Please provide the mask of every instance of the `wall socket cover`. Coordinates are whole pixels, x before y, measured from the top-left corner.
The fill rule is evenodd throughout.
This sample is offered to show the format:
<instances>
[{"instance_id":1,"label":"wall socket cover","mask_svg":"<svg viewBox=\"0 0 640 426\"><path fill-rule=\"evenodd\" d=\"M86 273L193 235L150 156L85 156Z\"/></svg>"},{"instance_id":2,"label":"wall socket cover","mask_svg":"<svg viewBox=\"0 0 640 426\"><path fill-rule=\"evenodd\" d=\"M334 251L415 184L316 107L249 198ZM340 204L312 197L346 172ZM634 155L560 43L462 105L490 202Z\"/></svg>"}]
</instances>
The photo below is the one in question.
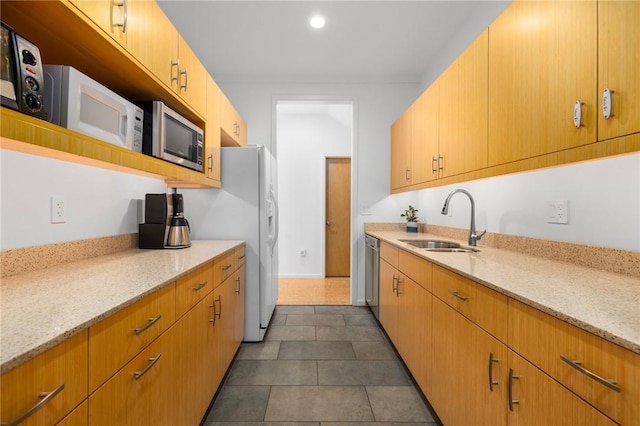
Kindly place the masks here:
<instances>
[{"instance_id":1,"label":"wall socket cover","mask_svg":"<svg viewBox=\"0 0 640 426\"><path fill-rule=\"evenodd\" d=\"M548 201L547 218L547 223L564 224L568 224L568 200L554 200L552 201Z\"/></svg>"},{"instance_id":2,"label":"wall socket cover","mask_svg":"<svg viewBox=\"0 0 640 426\"><path fill-rule=\"evenodd\" d=\"M52 196L51 199L51 223L66 223L66 205L65 201L62 197Z\"/></svg>"}]
</instances>

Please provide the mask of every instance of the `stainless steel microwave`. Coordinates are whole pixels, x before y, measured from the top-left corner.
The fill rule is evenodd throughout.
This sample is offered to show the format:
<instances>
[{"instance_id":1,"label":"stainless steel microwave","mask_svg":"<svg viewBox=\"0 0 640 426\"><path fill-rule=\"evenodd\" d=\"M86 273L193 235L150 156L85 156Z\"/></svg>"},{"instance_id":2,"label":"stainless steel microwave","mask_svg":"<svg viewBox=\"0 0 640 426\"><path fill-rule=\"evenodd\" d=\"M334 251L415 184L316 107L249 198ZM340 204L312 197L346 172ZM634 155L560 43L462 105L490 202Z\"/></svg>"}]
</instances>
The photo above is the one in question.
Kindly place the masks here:
<instances>
[{"instance_id":1,"label":"stainless steel microwave","mask_svg":"<svg viewBox=\"0 0 640 426\"><path fill-rule=\"evenodd\" d=\"M142 153L149 155L198 171L203 171L203 130L168 107L162 101L154 101L149 105L145 105L145 130L143 134L143 142Z\"/></svg>"}]
</instances>

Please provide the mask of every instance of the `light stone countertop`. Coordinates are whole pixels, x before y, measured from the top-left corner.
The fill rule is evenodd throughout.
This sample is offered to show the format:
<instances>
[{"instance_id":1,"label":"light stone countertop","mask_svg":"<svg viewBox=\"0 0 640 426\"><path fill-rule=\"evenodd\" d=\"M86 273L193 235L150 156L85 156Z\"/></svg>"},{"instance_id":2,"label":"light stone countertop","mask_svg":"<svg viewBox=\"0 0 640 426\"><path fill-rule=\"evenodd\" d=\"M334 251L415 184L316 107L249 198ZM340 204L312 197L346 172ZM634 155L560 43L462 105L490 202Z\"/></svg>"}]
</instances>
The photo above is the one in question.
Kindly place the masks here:
<instances>
[{"instance_id":1,"label":"light stone countertop","mask_svg":"<svg viewBox=\"0 0 640 426\"><path fill-rule=\"evenodd\" d=\"M243 243L239 240L193 241L190 248L171 250L129 250L117 253L69 263L54 267L4 278L0 284L0 349L1 373L5 373L77 333L139 300L229 250Z\"/></svg>"},{"instance_id":2,"label":"light stone countertop","mask_svg":"<svg viewBox=\"0 0 640 426\"><path fill-rule=\"evenodd\" d=\"M634 277L607 272L498 249L483 247L480 241L478 246L479 252L471 253L430 252L399 241L401 239L430 239L455 241L466 247L467 241L458 241L426 233L409 233L394 231L367 231L366 233L406 250L482 284L490 288L554 316L639 354L640 350L640 280Z\"/></svg>"}]
</instances>

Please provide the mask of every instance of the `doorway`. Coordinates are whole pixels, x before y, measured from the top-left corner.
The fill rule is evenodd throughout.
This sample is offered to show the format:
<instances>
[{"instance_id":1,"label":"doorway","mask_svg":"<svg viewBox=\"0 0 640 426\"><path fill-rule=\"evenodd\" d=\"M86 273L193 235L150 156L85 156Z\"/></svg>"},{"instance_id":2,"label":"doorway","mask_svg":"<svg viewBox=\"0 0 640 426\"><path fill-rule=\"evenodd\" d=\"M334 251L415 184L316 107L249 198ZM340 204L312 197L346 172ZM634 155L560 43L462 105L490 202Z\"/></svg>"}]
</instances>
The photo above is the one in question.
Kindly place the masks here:
<instances>
[{"instance_id":1,"label":"doorway","mask_svg":"<svg viewBox=\"0 0 640 426\"><path fill-rule=\"evenodd\" d=\"M350 277L350 242L351 228L350 223L351 201L351 158L335 158L327 157L325 169L325 217L326 221L325 242L325 277Z\"/></svg>"},{"instance_id":2,"label":"doorway","mask_svg":"<svg viewBox=\"0 0 640 426\"><path fill-rule=\"evenodd\" d=\"M353 270L355 263L351 260L353 253L352 241L356 238L352 235L354 215L353 208L357 203L352 200L353 190L351 180L357 173L351 169L357 162L350 162L354 148L354 102L349 100L338 100L301 98L297 99L274 99L274 148L277 164L277 190L279 201L280 230L278 243L279 247L279 281L291 280L291 287L309 285L336 280L344 282L349 291L344 304L351 304L356 294L353 287L357 272ZM334 270L331 255L327 256L326 245L335 246L334 242L326 240L327 225L327 195L335 191L327 192L328 176L333 175L332 167L327 162L332 159L348 162L346 182L341 189L348 188L346 192L347 204L341 208L341 214L346 215L347 225L338 233L346 239L347 254L342 254L340 259L347 269Z\"/></svg>"}]
</instances>

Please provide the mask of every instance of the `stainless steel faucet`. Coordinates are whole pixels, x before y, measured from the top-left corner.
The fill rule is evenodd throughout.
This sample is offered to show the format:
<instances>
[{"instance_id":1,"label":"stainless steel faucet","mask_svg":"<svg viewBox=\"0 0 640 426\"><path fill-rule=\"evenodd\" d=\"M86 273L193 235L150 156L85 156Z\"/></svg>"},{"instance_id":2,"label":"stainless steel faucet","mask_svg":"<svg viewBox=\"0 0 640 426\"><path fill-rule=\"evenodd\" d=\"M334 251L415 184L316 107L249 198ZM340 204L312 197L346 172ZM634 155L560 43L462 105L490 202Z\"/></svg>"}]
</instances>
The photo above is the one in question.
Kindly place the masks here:
<instances>
[{"instance_id":1,"label":"stainless steel faucet","mask_svg":"<svg viewBox=\"0 0 640 426\"><path fill-rule=\"evenodd\" d=\"M476 242L481 239L483 235L487 232L486 230L479 235L476 235L475 220L475 205L474 200L471 194L467 191L463 189L456 189L449 194L446 199L443 207L441 213L443 215L447 215L448 211L449 205L450 200L454 194L458 193L462 193L468 196L471 203L471 218L469 234L468 241L468 246L476 246Z\"/></svg>"}]
</instances>

